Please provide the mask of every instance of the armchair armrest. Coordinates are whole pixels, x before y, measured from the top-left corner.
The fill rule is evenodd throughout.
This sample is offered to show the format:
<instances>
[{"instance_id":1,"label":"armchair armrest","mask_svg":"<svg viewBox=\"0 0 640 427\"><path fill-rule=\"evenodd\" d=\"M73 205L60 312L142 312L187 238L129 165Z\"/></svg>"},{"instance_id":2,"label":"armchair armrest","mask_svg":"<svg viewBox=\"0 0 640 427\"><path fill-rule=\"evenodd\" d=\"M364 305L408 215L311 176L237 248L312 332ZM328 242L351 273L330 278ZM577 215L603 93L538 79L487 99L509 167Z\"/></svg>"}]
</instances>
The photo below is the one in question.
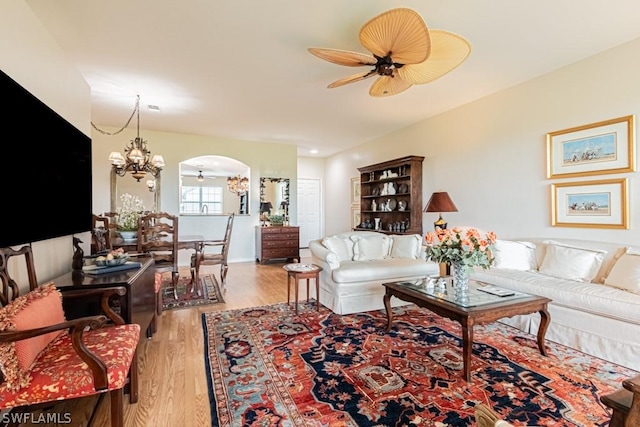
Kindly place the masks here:
<instances>
[{"instance_id":1,"label":"armchair armrest","mask_svg":"<svg viewBox=\"0 0 640 427\"><path fill-rule=\"evenodd\" d=\"M122 286L99 289L82 289L65 291L62 293L64 301L76 298L84 298L94 296L101 296L100 302L102 311L114 324L119 325L125 324L124 319L118 314L117 314L109 304L109 298L114 295L121 296L126 295L127 289Z\"/></svg>"},{"instance_id":2,"label":"armchair armrest","mask_svg":"<svg viewBox=\"0 0 640 427\"><path fill-rule=\"evenodd\" d=\"M16 331L4 331L0 332L0 342L13 342L34 337L52 332L64 330L69 330L73 347L76 352L92 371L96 390L106 389L108 386L107 369L103 362L93 353L87 349L82 340L85 330L92 329L97 329L106 323L107 317L103 315L97 315L80 318L44 327L26 330Z\"/></svg>"}]
</instances>

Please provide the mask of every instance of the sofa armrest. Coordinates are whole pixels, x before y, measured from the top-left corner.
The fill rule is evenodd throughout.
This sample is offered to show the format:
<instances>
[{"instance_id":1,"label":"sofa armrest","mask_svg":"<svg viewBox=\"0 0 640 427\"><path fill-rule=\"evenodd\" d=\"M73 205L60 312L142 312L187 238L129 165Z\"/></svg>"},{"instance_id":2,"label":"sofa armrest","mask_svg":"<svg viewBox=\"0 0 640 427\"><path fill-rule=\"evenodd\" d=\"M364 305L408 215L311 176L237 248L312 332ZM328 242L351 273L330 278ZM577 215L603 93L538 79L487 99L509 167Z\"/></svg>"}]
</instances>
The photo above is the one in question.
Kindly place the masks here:
<instances>
[{"instance_id":1,"label":"sofa armrest","mask_svg":"<svg viewBox=\"0 0 640 427\"><path fill-rule=\"evenodd\" d=\"M334 270L340 266L340 261L338 255L328 249L318 241L309 241L309 248L313 257L319 262L324 269Z\"/></svg>"},{"instance_id":2,"label":"sofa armrest","mask_svg":"<svg viewBox=\"0 0 640 427\"><path fill-rule=\"evenodd\" d=\"M426 262L427 261L427 257L426 250L427 246L426 245L422 245L421 248L419 258L420 259Z\"/></svg>"}]
</instances>

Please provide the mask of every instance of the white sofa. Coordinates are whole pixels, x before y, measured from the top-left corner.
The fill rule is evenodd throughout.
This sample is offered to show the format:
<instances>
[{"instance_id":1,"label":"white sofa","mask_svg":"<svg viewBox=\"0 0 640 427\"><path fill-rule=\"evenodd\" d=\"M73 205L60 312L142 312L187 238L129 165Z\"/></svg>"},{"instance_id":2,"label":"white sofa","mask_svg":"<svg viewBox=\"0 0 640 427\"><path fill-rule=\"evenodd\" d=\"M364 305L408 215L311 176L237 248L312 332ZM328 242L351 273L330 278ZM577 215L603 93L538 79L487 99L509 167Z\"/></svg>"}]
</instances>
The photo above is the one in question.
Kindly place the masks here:
<instances>
[{"instance_id":1,"label":"white sofa","mask_svg":"<svg viewBox=\"0 0 640 427\"><path fill-rule=\"evenodd\" d=\"M311 241L309 245L313 263L324 268L320 273L320 303L339 315L383 309L384 283L402 280L413 280L431 275L436 277L439 273L439 265L430 261L426 261L423 243L421 235L388 235L371 231L351 231ZM393 306L409 304L396 298L391 300Z\"/></svg>"},{"instance_id":2,"label":"white sofa","mask_svg":"<svg viewBox=\"0 0 640 427\"><path fill-rule=\"evenodd\" d=\"M471 279L514 290L547 297L553 300L547 307L552 319L546 334L547 339L632 369L640 371L640 250L620 244L580 240L558 239L523 238L511 241L498 240L494 249L495 261L494 266L487 270L475 269L471 275ZM538 314L501 319L501 322L514 326L526 332L537 334L540 319Z\"/></svg>"}]
</instances>

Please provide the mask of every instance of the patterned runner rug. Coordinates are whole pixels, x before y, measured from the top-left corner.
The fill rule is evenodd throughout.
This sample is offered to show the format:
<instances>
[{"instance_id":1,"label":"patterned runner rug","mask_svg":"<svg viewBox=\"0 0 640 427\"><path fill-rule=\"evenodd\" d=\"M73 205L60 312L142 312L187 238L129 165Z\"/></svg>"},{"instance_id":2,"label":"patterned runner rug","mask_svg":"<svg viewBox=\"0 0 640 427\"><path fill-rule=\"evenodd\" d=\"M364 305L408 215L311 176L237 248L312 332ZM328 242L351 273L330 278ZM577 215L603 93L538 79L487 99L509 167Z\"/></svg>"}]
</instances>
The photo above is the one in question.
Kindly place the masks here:
<instances>
[{"instance_id":1,"label":"patterned runner rug","mask_svg":"<svg viewBox=\"0 0 640 427\"><path fill-rule=\"evenodd\" d=\"M301 304L298 316L285 304L202 314L205 343L205 361L208 378L213 426L265 426L472 426L474 406L480 402L487 403L514 425L551 426L606 426L610 417L598 397L620 387L622 380L638 373L547 341L548 357L540 356L535 337L498 322L476 327L471 366L472 382L462 380L462 364L460 325L412 305L394 309L394 324L387 334L385 310L352 315L337 315L322 307L318 313L313 301Z\"/></svg>"},{"instance_id":2,"label":"patterned runner rug","mask_svg":"<svg viewBox=\"0 0 640 427\"><path fill-rule=\"evenodd\" d=\"M172 292L163 291L163 310L167 310L179 308L184 308L221 303L225 303L217 280L214 274L209 275L202 275L200 279L203 292L201 297L194 293L187 293L190 280L190 276L181 276L178 283L178 300L176 301ZM168 273L164 281L170 280Z\"/></svg>"}]
</instances>

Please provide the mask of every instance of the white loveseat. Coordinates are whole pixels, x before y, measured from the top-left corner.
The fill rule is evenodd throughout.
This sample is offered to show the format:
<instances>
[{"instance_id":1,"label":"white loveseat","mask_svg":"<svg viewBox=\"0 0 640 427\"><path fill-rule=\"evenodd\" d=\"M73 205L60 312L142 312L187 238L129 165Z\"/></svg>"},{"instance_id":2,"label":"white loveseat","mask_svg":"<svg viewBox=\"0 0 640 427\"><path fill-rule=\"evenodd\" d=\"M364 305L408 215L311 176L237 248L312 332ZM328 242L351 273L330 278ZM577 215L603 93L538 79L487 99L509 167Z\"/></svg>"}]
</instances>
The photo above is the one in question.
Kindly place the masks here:
<instances>
[{"instance_id":1,"label":"white loveseat","mask_svg":"<svg viewBox=\"0 0 640 427\"><path fill-rule=\"evenodd\" d=\"M311 241L309 245L313 263L323 268L320 274L320 303L338 314L346 314L376 310L384 308L383 300L384 292L383 283L395 281L422 278L428 275L437 276L439 272L439 265L426 259L421 235L388 235L371 231L351 231ZM393 306L409 304L395 298L391 300Z\"/></svg>"},{"instance_id":2,"label":"white loveseat","mask_svg":"<svg viewBox=\"0 0 640 427\"><path fill-rule=\"evenodd\" d=\"M489 270L476 269L470 276L475 280L522 292L548 297L553 301L547 306L552 319L546 334L547 339L632 369L640 371L640 250L620 244L580 240L525 238L512 241L497 240L494 251L495 263ZM508 324L535 335L539 325L539 314L500 319L504 323Z\"/></svg>"}]
</instances>

